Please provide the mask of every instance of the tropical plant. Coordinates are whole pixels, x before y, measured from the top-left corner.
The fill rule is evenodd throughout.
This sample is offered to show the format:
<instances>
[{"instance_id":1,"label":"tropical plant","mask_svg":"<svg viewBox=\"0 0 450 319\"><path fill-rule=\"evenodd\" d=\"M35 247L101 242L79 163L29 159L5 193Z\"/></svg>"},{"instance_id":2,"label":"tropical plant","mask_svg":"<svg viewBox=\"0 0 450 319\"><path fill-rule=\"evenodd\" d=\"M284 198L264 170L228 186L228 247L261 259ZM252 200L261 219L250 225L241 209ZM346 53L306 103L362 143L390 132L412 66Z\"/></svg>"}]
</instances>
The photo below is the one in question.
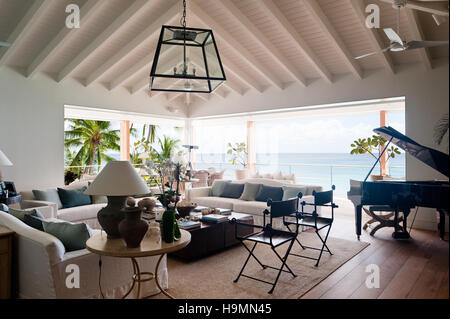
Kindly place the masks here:
<instances>
[{"instance_id":1,"label":"tropical plant","mask_svg":"<svg viewBox=\"0 0 450 319\"><path fill-rule=\"evenodd\" d=\"M175 154L176 150L177 151L180 140L166 136L163 136L163 139L159 138L158 141L159 146L159 150L155 149L153 152L153 156L155 161L158 162L162 162L165 160L171 159Z\"/></svg>"},{"instance_id":2,"label":"tropical plant","mask_svg":"<svg viewBox=\"0 0 450 319\"><path fill-rule=\"evenodd\" d=\"M230 162L234 165L239 164L243 166L243 168L247 168L247 150L246 143L242 142L239 143L235 143L234 146L232 143L228 143L228 147L227 154L232 156L231 157Z\"/></svg>"},{"instance_id":3,"label":"tropical plant","mask_svg":"<svg viewBox=\"0 0 450 319\"><path fill-rule=\"evenodd\" d=\"M70 124L69 128L65 133L65 148L76 148L72 160L69 166L77 166L84 165L88 166L87 172L91 173L94 165L100 166L103 161L110 161L114 159L106 154L107 151L112 150L120 151L120 139L119 130L111 130L111 122L102 121L75 119L68 119Z\"/></svg>"},{"instance_id":4,"label":"tropical plant","mask_svg":"<svg viewBox=\"0 0 450 319\"><path fill-rule=\"evenodd\" d=\"M448 133L449 131L449 113L443 115L441 119L437 122L434 128L434 139L436 143L436 144L441 145L444 138ZM447 151L449 146L448 143L448 138L447 141Z\"/></svg>"},{"instance_id":5,"label":"tropical plant","mask_svg":"<svg viewBox=\"0 0 450 319\"><path fill-rule=\"evenodd\" d=\"M363 138L359 138L352 143L351 146L353 148L349 154L355 155L362 154L369 154L377 160L379 155L375 155L375 152L379 152L380 149L386 144L387 140L383 137L376 135L371 136L373 137ZM385 154L387 154L387 158L386 162L391 158L395 158L395 154L400 154L399 148L392 146L385 150ZM380 172L381 174L381 167Z\"/></svg>"},{"instance_id":6,"label":"tropical plant","mask_svg":"<svg viewBox=\"0 0 450 319\"><path fill-rule=\"evenodd\" d=\"M142 131L142 137L137 140L133 145L133 149L130 155L130 161L134 164L143 164L142 154L147 154L151 155L153 151L152 143L153 145L156 140L156 133L158 126L149 124L144 124ZM135 137L138 135L136 133Z\"/></svg>"}]
</instances>

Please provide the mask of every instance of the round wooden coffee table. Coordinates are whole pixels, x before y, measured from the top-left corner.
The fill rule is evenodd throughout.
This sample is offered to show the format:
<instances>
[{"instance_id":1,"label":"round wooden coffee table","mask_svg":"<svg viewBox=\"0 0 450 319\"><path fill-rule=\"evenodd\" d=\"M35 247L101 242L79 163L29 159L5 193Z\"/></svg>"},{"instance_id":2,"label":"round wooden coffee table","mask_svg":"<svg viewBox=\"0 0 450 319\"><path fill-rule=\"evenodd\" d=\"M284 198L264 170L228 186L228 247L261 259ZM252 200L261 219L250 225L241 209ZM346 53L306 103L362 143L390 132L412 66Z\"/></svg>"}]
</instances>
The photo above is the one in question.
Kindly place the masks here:
<instances>
[{"instance_id":1,"label":"round wooden coffee table","mask_svg":"<svg viewBox=\"0 0 450 319\"><path fill-rule=\"evenodd\" d=\"M155 237L144 237L139 248L128 248L124 240L120 238L118 239L107 239L107 236L103 232L90 238L86 243L86 248L93 253L103 256L117 257L122 258L130 258L132 262L134 275L132 277L132 285L128 292L122 297L124 299L130 294L137 282L137 297L139 300L140 294L140 286L142 282L150 281L154 279L157 286L163 294L172 299L175 297L164 291L159 282L158 275L158 268L163 257L168 253L174 252L185 247L190 243L191 235L188 231L181 230L181 238L173 243L167 243L161 239L157 242ZM136 258L142 257L155 256L160 255L154 272L141 272L138 264ZM142 298L148 298L148 296Z\"/></svg>"}]
</instances>

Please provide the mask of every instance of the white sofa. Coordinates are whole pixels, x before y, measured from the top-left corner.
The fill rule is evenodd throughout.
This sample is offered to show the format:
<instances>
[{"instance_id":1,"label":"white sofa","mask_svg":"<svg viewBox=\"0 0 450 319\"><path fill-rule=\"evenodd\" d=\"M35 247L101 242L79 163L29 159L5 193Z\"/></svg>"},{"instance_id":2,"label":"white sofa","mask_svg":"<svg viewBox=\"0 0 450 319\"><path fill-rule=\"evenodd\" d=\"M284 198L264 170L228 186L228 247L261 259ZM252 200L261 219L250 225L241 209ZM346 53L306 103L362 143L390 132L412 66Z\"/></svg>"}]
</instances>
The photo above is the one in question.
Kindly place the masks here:
<instances>
[{"instance_id":1,"label":"white sofa","mask_svg":"<svg viewBox=\"0 0 450 319\"><path fill-rule=\"evenodd\" d=\"M47 299L60 298L100 298L99 281L99 256L92 253L85 249L70 252L66 252L62 242L54 236L30 227L18 219L7 213L0 211L0 224L14 231L13 251L14 261L13 268L15 276L13 281L15 289L14 294L19 298ZM105 298L121 298L131 286L132 266L131 261L127 258L102 257L101 287ZM80 288L67 288L65 283L68 275L65 268L70 264L78 265L80 272ZM159 256L138 258L141 271L154 271ZM166 262L166 257L164 257L159 267L159 280L164 290L168 288L168 278ZM154 281L149 281L141 285L141 295L152 295L160 292ZM136 287L129 297L136 298ZM99 233L99 229L93 232Z\"/></svg>"},{"instance_id":2,"label":"white sofa","mask_svg":"<svg viewBox=\"0 0 450 319\"><path fill-rule=\"evenodd\" d=\"M22 200L20 205L22 209L38 208L45 218L55 218L70 222L83 222L87 224L92 228L96 229L100 229L101 227L98 222L97 218L97 214L100 209L106 206L106 203L85 205L75 207L58 209L57 203L36 200L32 191L23 191L19 193L22 195ZM60 188L69 189L79 189L85 186L88 187L88 180L83 181L77 181L67 186L63 186ZM51 187L46 188L38 188L42 190L50 189Z\"/></svg>"},{"instance_id":3,"label":"white sofa","mask_svg":"<svg viewBox=\"0 0 450 319\"><path fill-rule=\"evenodd\" d=\"M197 204L197 205L218 208L231 209L236 212L253 215L255 225L256 224L262 225L263 221L263 212L267 207L267 203L258 201L247 201L236 199L210 196L210 191L211 187L203 187L199 188L186 189L186 199ZM244 183L263 184L263 185L280 187L284 186L297 187L295 186L306 187L306 191L301 200L306 202L313 203L313 198L312 193L314 189L316 192L322 191L322 187L315 185L304 185L294 184L290 181L286 181L261 178L250 178L248 179L233 181L233 183ZM305 212L312 212L313 206L305 206ZM320 206L317 213L320 215ZM281 226L277 224L273 226Z\"/></svg>"}]
</instances>

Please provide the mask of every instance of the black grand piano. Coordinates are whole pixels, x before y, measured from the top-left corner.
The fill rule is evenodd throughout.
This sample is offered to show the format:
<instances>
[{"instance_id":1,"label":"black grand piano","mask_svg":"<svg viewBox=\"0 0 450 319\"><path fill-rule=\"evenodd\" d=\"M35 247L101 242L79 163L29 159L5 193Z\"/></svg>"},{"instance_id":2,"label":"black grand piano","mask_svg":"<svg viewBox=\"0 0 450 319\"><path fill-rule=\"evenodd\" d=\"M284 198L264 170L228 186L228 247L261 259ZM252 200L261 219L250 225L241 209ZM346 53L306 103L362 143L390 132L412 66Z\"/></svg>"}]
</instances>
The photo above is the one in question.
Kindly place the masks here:
<instances>
[{"instance_id":1,"label":"black grand piano","mask_svg":"<svg viewBox=\"0 0 450 319\"><path fill-rule=\"evenodd\" d=\"M362 212L362 207L366 205L386 205L391 207L394 212L394 230L393 237L397 239L404 239L410 237L407 228L407 217L413 207L425 207L434 208L439 212L440 220L438 228L442 239L445 233L445 216L449 210L449 181L402 181L398 180L374 181L366 181L390 143L395 144L406 152L448 177L449 177L449 155L436 150L423 146L389 126L384 126L373 130L374 132L385 138L388 143L369 172L364 181L358 186L351 186L350 190L347 194L349 198L355 206L356 233L359 239L361 234Z\"/></svg>"}]
</instances>

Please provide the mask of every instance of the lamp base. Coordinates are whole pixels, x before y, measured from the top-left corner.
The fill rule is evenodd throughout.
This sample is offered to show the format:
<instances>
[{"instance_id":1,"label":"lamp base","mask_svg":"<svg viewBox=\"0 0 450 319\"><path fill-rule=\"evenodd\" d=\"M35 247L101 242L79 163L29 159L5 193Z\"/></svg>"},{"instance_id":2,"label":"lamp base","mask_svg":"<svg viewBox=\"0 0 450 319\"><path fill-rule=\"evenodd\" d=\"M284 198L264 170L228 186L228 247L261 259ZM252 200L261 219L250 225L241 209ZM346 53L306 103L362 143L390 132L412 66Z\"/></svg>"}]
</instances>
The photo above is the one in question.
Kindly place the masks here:
<instances>
[{"instance_id":1,"label":"lamp base","mask_svg":"<svg viewBox=\"0 0 450 319\"><path fill-rule=\"evenodd\" d=\"M107 234L108 239L114 239L122 237L119 232L119 223L125 218L125 214L122 209L125 207L128 196L107 196L108 202L107 206L103 208L98 212L97 217L99 222L103 229Z\"/></svg>"}]
</instances>

